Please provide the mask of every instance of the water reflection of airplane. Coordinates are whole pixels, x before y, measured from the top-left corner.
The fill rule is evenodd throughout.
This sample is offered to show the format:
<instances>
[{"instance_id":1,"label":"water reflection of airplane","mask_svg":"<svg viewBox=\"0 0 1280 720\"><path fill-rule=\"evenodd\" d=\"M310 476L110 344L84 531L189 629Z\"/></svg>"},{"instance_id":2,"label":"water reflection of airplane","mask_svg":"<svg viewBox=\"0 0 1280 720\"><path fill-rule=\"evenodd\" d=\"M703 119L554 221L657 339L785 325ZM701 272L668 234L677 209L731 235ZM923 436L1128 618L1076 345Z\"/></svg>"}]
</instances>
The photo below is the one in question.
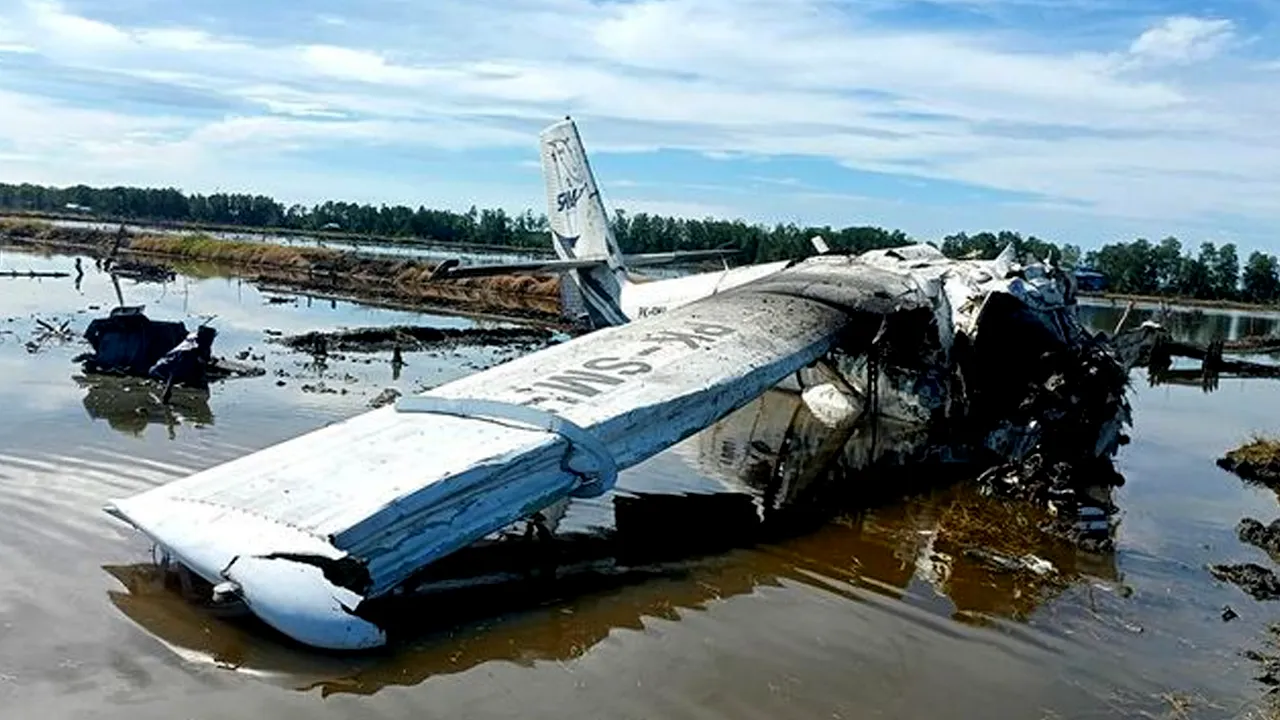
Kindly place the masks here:
<instances>
[{"instance_id":1,"label":"water reflection of airplane","mask_svg":"<svg viewBox=\"0 0 1280 720\"><path fill-rule=\"evenodd\" d=\"M185 388L173 388L168 404L163 401L164 386L147 380L104 375L75 376L76 383L87 391L82 404L93 419L105 419L114 430L134 436L141 434L151 423L165 426L171 439L176 436L176 427L184 423L199 427L213 424L214 417L208 402L208 391Z\"/></svg>"},{"instance_id":2,"label":"water reflection of airplane","mask_svg":"<svg viewBox=\"0 0 1280 720\"><path fill-rule=\"evenodd\" d=\"M970 519L1009 506L979 498L968 484L887 501L856 492L873 458L886 468L896 465L898 454L924 447L909 427L879 427L874 450L867 426L828 427L812 416L796 393L771 391L665 455L701 471L690 493L619 492L612 497L611 518L574 521L575 508L562 508L543 524L541 540L523 535L524 527L479 543L435 565L418 579L417 592L385 607L389 625L399 627L400 642L390 650L363 656L321 655L287 642L254 618L215 618L177 593L175 581L150 564L107 568L126 588L109 594L119 609L183 657L239 669L296 689L369 695L389 685L415 685L435 675L456 673L493 661L572 660L619 628L643 629L645 617L680 618L675 609L698 610L716 601L787 582L803 584L858 601L877 596L882 603L904 602L939 616L1024 618L1081 574L1115 578L1112 557L1083 557L1068 546L1033 531L1000 540L1003 553L1034 552L1059 568L1056 576L1004 572L965 550L971 543L989 539Z\"/></svg>"}]
</instances>

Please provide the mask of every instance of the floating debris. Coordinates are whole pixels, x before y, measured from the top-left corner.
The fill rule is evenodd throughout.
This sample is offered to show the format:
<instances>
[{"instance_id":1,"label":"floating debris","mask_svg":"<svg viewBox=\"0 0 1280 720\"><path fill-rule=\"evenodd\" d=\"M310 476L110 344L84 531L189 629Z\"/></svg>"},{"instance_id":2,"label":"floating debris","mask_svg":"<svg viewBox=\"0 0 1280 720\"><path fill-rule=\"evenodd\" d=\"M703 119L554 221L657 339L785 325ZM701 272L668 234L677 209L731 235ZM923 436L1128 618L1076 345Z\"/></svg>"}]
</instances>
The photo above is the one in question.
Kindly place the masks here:
<instances>
[{"instance_id":1,"label":"floating debris","mask_svg":"<svg viewBox=\"0 0 1280 720\"><path fill-rule=\"evenodd\" d=\"M168 352L184 340L189 332L183 322L157 321L146 317L141 306L124 306L113 309L106 318L92 320L85 331L85 338L93 348L93 352L76 358L83 366L85 373L118 374L142 377L148 376L151 368Z\"/></svg>"},{"instance_id":2,"label":"floating debris","mask_svg":"<svg viewBox=\"0 0 1280 720\"><path fill-rule=\"evenodd\" d=\"M160 283L173 281L176 277L176 272L170 267L164 265L142 261L112 261L105 265L112 276L129 279L139 282L156 282Z\"/></svg>"},{"instance_id":3,"label":"floating debris","mask_svg":"<svg viewBox=\"0 0 1280 720\"><path fill-rule=\"evenodd\" d=\"M1221 564L1210 566L1209 571L1218 580L1235 584L1256 600L1263 601L1280 599L1280 580L1273 571L1254 563L1246 563L1233 565Z\"/></svg>"},{"instance_id":4,"label":"floating debris","mask_svg":"<svg viewBox=\"0 0 1280 720\"><path fill-rule=\"evenodd\" d=\"M210 349L216 337L216 329L204 324L189 333L183 322L152 320L144 315L142 306L116 307L107 317L93 320L85 330L85 336L94 351L77 356L73 361L82 363L82 370L88 374L120 375L164 381L167 387L180 386L203 388L211 381L234 376L262 375L264 370L213 358Z\"/></svg>"},{"instance_id":5,"label":"floating debris","mask_svg":"<svg viewBox=\"0 0 1280 720\"><path fill-rule=\"evenodd\" d=\"M300 389L304 392L315 394L338 394L345 395L349 392L346 388L335 388L328 386L323 380L316 383L303 384Z\"/></svg>"},{"instance_id":6,"label":"floating debris","mask_svg":"<svg viewBox=\"0 0 1280 720\"><path fill-rule=\"evenodd\" d=\"M70 321L64 321L56 326L51 323L37 317L35 321L38 327L32 338L23 345L29 353L37 353L47 344L51 342L66 342L74 339L74 333L70 328Z\"/></svg>"},{"instance_id":7,"label":"floating debris","mask_svg":"<svg viewBox=\"0 0 1280 720\"><path fill-rule=\"evenodd\" d=\"M369 403L370 407L377 408L390 404L400 397L403 394L398 390L394 388L386 388Z\"/></svg>"}]
</instances>

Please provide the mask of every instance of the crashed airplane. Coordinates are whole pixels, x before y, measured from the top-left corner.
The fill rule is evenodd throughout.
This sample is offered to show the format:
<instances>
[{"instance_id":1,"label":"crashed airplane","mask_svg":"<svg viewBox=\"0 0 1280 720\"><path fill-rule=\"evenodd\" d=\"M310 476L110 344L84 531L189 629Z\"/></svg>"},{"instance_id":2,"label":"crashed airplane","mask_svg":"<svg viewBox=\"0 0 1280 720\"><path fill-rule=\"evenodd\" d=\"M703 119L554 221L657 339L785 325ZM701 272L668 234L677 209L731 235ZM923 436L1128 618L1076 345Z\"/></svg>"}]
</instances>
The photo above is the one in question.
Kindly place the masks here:
<instances>
[{"instance_id":1,"label":"crashed airplane","mask_svg":"<svg viewBox=\"0 0 1280 720\"><path fill-rule=\"evenodd\" d=\"M207 583L207 605L245 609L292 639L320 648L350 650L381 646L390 639L378 608L389 599L412 595L437 562L571 499L609 494L620 472L699 432L781 383L798 388L811 414L835 432L860 419L895 425L892 453L903 464L936 462L984 468L993 491L1045 499L1066 516L1083 509L1070 468L1089 469L1114 454L1128 420L1127 369L1105 338L1092 336L1077 320L1071 275L1046 264L1019 265L1009 249L993 261L953 261L928 244L855 255L824 254L797 261L649 283L631 283L621 262L574 126L565 120L542 134L553 239L563 258L580 250L571 270L594 322L604 328L108 505L106 510L152 539L165 560ZM881 457L885 441L873 434L863 465ZM858 463L849 463L847 482L858 482Z\"/></svg>"},{"instance_id":2,"label":"crashed airplane","mask_svg":"<svg viewBox=\"0 0 1280 720\"><path fill-rule=\"evenodd\" d=\"M289 637L320 648L357 649L384 645L389 637L369 611L382 598L412 591L414 578L431 564L568 497L594 497L611 491L618 473L717 421L787 378L797 378L815 415L834 425L868 412L919 425L924 448L946 448L951 458L996 466L1046 451L1056 459L1089 461L1115 453L1128 412L1124 396L1124 369L1105 344L1078 324L1068 276L1040 265L1019 267L1007 253L993 261L951 261L928 245L849 256L812 257L761 279L652 317L591 333L108 505L108 511L148 535L166 557L208 582L217 603L238 603ZM1069 396L1084 389L1092 399L1081 404Z\"/></svg>"}]
</instances>

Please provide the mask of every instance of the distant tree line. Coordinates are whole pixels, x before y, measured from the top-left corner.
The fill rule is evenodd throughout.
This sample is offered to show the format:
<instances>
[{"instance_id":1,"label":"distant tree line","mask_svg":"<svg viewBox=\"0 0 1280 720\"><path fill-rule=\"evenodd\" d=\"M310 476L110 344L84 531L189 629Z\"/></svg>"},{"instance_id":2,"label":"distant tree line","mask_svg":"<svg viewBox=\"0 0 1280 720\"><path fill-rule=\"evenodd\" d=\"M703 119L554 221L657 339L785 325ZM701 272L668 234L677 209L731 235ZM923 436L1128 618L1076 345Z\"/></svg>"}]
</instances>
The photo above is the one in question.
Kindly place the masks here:
<instances>
[{"instance_id":1,"label":"distant tree line","mask_svg":"<svg viewBox=\"0 0 1280 720\"><path fill-rule=\"evenodd\" d=\"M331 231L360 235L521 248L548 248L547 216L529 211L513 216L501 209L460 212L401 206L377 206L331 201L309 206L283 204L268 196L244 194L185 194L178 190L127 187L95 188L81 185L65 188L0 184L0 210L18 210L145 222L170 222L307 232ZM625 253L643 253L731 246L741 249L740 258L753 263L801 256L811 254L810 236L821 233L833 248L861 251L907 244L913 241L902 232L870 227L833 228L780 225L770 228L738 221L681 219L640 213L632 215L620 210L610 219L615 235Z\"/></svg>"},{"instance_id":2,"label":"distant tree line","mask_svg":"<svg viewBox=\"0 0 1280 720\"><path fill-rule=\"evenodd\" d=\"M328 201L310 206L283 204L268 196L245 194L187 194L175 189L77 186L62 188L25 184L0 184L0 210L82 215L117 220L187 223L302 232L332 231L360 235L521 248L546 248L548 228L546 216L529 211L513 216L501 209L455 211ZM1066 268L1086 266L1104 274L1114 292L1270 303L1280 301L1280 269L1274 256L1253 251L1241 269L1235 244L1203 243L1194 255L1172 236L1155 245L1144 239L1110 244L1083 255L1079 246L1055 243L1009 231L946 235L939 246L946 256L991 259L1010 244L1019 258L1051 260ZM836 228L780 224L772 227L738 221L665 217L617 210L610 221L623 252L638 253L733 247L740 249L739 262L765 262L811 255L810 237L820 234L833 249L853 252L900 246L916 241L901 231L867 226Z\"/></svg>"},{"instance_id":3,"label":"distant tree line","mask_svg":"<svg viewBox=\"0 0 1280 720\"><path fill-rule=\"evenodd\" d=\"M1203 242L1195 254L1189 249L1184 251L1178 239L1169 236L1156 245L1143 238L1127 243L1113 243L1091 252L1085 257L1085 264L1107 276L1113 291L1124 293L1218 300L1241 300L1259 303L1273 303L1280 299L1280 267L1275 256L1257 251L1252 252L1241 269L1236 246L1230 242L1219 247L1210 242Z\"/></svg>"}]
</instances>

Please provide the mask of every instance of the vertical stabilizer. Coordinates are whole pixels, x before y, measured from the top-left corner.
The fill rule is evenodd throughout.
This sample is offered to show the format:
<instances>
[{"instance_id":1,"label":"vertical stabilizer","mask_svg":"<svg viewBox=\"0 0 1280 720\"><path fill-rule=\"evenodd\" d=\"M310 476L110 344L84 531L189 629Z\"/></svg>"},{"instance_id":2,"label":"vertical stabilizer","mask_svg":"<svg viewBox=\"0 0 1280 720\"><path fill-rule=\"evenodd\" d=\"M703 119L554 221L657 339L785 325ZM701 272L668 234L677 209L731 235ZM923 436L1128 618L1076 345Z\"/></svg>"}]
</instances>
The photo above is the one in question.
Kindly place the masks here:
<instances>
[{"instance_id":1,"label":"vertical stabilizer","mask_svg":"<svg viewBox=\"0 0 1280 720\"><path fill-rule=\"evenodd\" d=\"M561 259L600 259L598 266L573 271L569 274L581 295L594 326L623 324L627 321L619 302L622 286L626 281L622 257L611 229L606 211L575 124L569 117L542 130L540 134L542 168L547 190L548 218L553 246Z\"/></svg>"}]
</instances>

